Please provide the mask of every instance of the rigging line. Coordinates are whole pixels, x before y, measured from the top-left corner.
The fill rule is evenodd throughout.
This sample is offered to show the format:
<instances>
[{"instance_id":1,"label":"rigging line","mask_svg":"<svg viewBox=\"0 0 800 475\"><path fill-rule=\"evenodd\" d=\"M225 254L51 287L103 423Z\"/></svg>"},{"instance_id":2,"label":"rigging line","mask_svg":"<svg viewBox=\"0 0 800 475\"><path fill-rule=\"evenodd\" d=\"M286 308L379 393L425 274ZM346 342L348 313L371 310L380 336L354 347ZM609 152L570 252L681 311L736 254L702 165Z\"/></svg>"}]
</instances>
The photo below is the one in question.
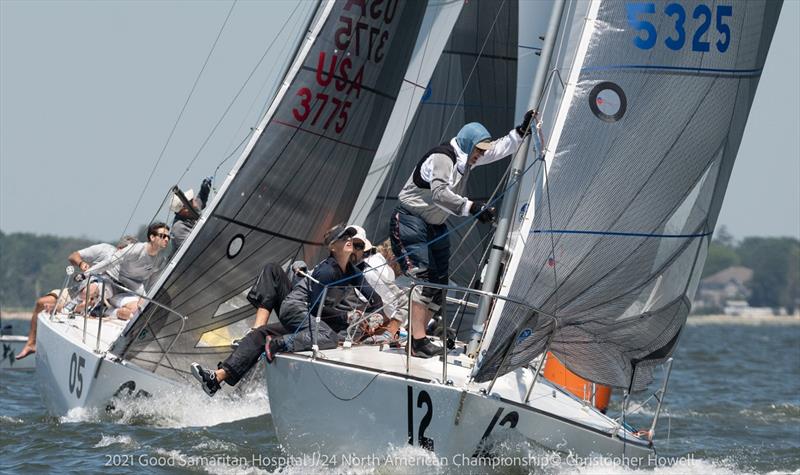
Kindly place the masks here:
<instances>
[{"instance_id":1,"label":"rigging line","mask_svg":"<svg viewBox=\"0 0 800 475\"><path fill-rule=\"evenodd\" d=\"M278 154L278 158L265 173L262 179L262 183L268 176L272 166L275 166L278 162L280 158L284 158L283 153L288 145L288 141L287 143L282 151ZM285 182L284 188L280 191L279 195L284 193L287 188L291 186L291 182L293 178L291 178ZM322 138L328 138L321 134L314 144L311 151L309 153L313 153L313 147L318 146L321 142ZM331 87L335 83L331 82L329 85L325 86L326 90ZM269 212L271 207L266 210L262 216L266 216ZM322 173L323 169L321 166L315 177L321 173ZM292 137L298 133L299 133L299 127L293 133ZM230 221L232 219L219 216L216 216ZM301 171L299 167L295 172L295 175ZM346 171L342 168L339 172L343 173ZM270 231L267 231L268 234L276 234ZM319 101L319 97L315 100L315 104ZM300 206L300 203L296 203L295 207ZM299 242L297 239L292 238L291 240ZM315 244L310 242L305 242L305 244ZM241 224L243 223L237 222L233 224ZM262 230L260 227L254 230ZM249 225L244 225L247 227L252 227ZM278 237L284 237L282 235ZM276 201L273 205L278 202Z\"/></svg>"},{"instance_id":2,"label":"rigging line","mask_svg":"<svg viewBox=\"0 0 800 475\"><path fill-rule=\"evenodd\" d=\"M261 86L255 95L254 98L264 97L263 91L266 87L270 77L272 77L277 66L280 62L281 70L285 70L286 64L293 59L290 55L286 54L286 50L293 44L299 41L299 40L287 41L283 42L283 47L279 52L278 57L285 58L282 62L275 61L266 74ZM281 82L282 76L278 75L272 82L271 90L272 94L268 100L263 105L255 119L256 123L250 130L251 132L257 127L259 119L264 116L277 90L276 84ZM247 120L258 101L254 99L251 103L246 113L243 115L242 120L235 130L240 130ZM296 38L304 31L303 22L292 22L291 15L286 21L296 23L298 30L290 32L288 38ZM312 10L315 8L314 2L307 2ZM235 139L235 134L227 146L230 147ZM309 12L304 12L302 16L308 16Z\"/></svg>"},{"instance_id":3,"label":"rigging line","mask_svg":"<svg viewBox=\"0 0 800 475\"><path fill-rule=\"evenodd\" d=\"M555 303L552 311L554 319L558 310L558 294L557 265L554 234L550 234L550 247L552 263L553 279L554 292L553 293ZM546 205L551 229L553 225L552 210L552 205L549 185L547 160L546 162L544 155L542 154L541 158L543 163L543 173L546 198Z\"/></svg>"},{"instance_id":4,"label":"rigging line","mask_svg":"<svg viewBox=\"0 0 800 475\"><path fill-rule=\"evenodd\" d=\"M391 185L396 178L398 172L399 164L397 157L405 141L401 138L391 155L393 157L388 164L394 165L394 162L397 161L397 167L393 167L389 169L389 178L382 180L376 180L376 184L373 187L372 192L376 189L379 191L383 186L385 180L387 187ZM421 75L424 61L427 56L427 51L432 35L428 34L426 39L416 76L412 84L417 85ZM415 122L413 117L409 122L409 118L413 106L416 101L413 98L416 91L412 89L411 94L412 99L407 106L403 122L403 129L407 130L411 122ZM386 199L382 199L378 217L383 215ZM415 109L415 115L417 114L421 103L421 98ZM367 203L364 203L359 211L363 210ZM385 194L385 196L389 194L388 188ZM432 77L435 72L435 68L431 75ZM374 234L378 230L372 230Z\"/></svg>"},{"instance_id":5,"label":"rigging line","mask_svg":"<svg viewBox=\"0 0 800 475\"><path fill-rule=\"evenodd\" d=\"M498 8L492 23L474 62L456 102L460 103L463 99L463 97L481 58L482 58L483 52L488 42L489 38L492 34L499 18L500 13L504 6L507 0L503 0ZM456 108L454 108L443 129L443 133L439 140L439 142L445 139L444 133L447 131L455 115Z\"/></svg>"},{"instance_id":6,"label":"rigging line","mask_svg":"<svg viewBox=\"0 0 800 475\"><path fill-rule=\"evenodd\" d=\"M484 243L488 237L493 236L493 232L487 232L484 236L480 237L479 241L466 255L461 257L461 260L456 267L452 270L450 272L451 275L457 273L460 268L466 263L468 259L474 255L476 251L484 245ZM461 240L460 244L466 241L468 234L465 234ZM479 273L480 267L473 273L473 277ZM489 249L488 245L485 249ZM470 230L473 228L471 226Z\"/></svg>"},{"instance_id":7,"label":"rigging line","mask_svg":"<svg viewBox=\"0 0 800 475\"><path fill-rule=\"evenodd\" d=\"M482 45L473 62L473 65L456 102L454 105L461 103L466 90L470 83L472 77L482 56L489 39L492 35L500 14L505 4L504 0L497 9L494 20L485 37ZM442 130L442 135L439 140L440 143L444 139L444 135L448 129L458 107L454 107L448 120ZM396 166L390 171L391 177L387 182L390 187L399 172L399 166ZM385 198L390 194L388 189L381 201L380 209L378 216L383 215L384 210L387 199ZM500 181L495 189L495 193L498 191L503 180L508 173L508 169L506 173ZM462 239L457 249L450 255L455 255L459 250L465 239ZM472 223L470 228L465 235L471 233L476 223ZM399 143L394 155L396 155L403 143ZM426 41L426 51L428 44ZM443 49L442 53L447 51Z\"/></svg>"},{"instance_id":8,"label":"rigging line","mask_svg":"<svg viewBox=\"0 0 800 475\"><path fill-rule=\"evenodd\" d=\"M150 173L135 205L123 230L121 236L125 234L136 212L161 160L163 159L165 152L190 101L202 75L213 53L238 0L234 0L205 60L179 113L164 145Z\"/></svg>"},{"instance_id":9,"label":"rigging line","mask_svg":"<svg viewBox=\"0 0 800 475\"><path fill-rule=\"evenodd\" d=\"M250 225L233 220L233 219L218 215L212 215L214 216L233 223L247 227L254 231L261 231L274 236L283 238L290 241L301 242L302 244L323 245L320 243L315 243L308 241L302 241L298 239L280 234ZM253 251L253 254L264 248L271 240L271 238L257 249ZM285 187L280 193L282 194L291 184L292 179L289 179L286 183ZM315 142L314 147L315 147L321 143L321 137ZM269 170L268 170L264 177L265 179L269 171ZM322 169L319 170L318 173L321 173ZM342 172L346 171L343 168L341 171ZM295 172L299 173L300 169ZM222 260L223 256L219 259ZM325 87L331 87L330 85ZM295 130L295 135L297 132ZM299 206L299 203L296 205ZM313 147L312 150L313 153Z\"/></svg>"},{"instance_id":10,"label":"rigging line","mask_svg":"<svg viewBox=\"0 0 800 475\"><path fill-rule=\"evenodd\" d=\"M218 164L214 171L213 177L213 181L216 182L216 178L219 170L223 165L227 161L234 156L237 155L237 151L246 143L249 137L250 137L254 130L252 127L249 132L246 134L242 140L233 151Z\"/></svg>"},{"instance_id":11,"label":"rigging line","mask_svg":"<svg viewBox=\"0 0 800 475\"><path fill-rule=\"evenodd\" d=\"M510 183L506 184L506 189L491 201L487 202L487 206L493 205L501 198L514 186L519 183L522 179L539 160L535 160L525 167L517 178ZM462 228L468 224L471 224L471 220L477 220L477 217L471 216L463 222L456 225L439 236L431 240L424 243L426 247L445 238L449 238L450 234ZM358 277L363 276L364 272L359 271L351 276L345 277L336 281L322 285L329 287L334 286ZM409 255L410 251L394 257L393 261L397 262ZM318 304L322 294L320 291L320 294L314 302L309 306L309 310ZM388 263L368 270L365 272L371 272L381 268L385 265L390 265ZM294 334L297 334L302 328L298 328ZM521 142L516 151L522 146ZM307 312L306 317L310 314Z\"/></svg>"},{"instance_id":12,"label":"rigging line","mask_svg":"<svg viewBox=\"0 0 800 475\"><path fill-rule=\"evenodd\" d=\"M300 130L295 130L289 140L278 153L276 157L277 157L269 167L268 169L264 171L264 174L261 180L262 185L264 181L271 171L274 166L279 162L282 155L286 150L289 145L289 143L299 131ZM241 166L242 167L246 166L251 156L247 156L242 163ZM270 45L267 49L259 62L262 60L271 47L273 45ZM162 289L170 283L167 279L162 286ZM286 185L284 188L281 192L281 194L285 191L286 187L287 187L291 184L288 181ZM201 252L205 251L212 243L210 241L205 248ZM266 216L271 208L270 208L265 211L264 216ZM172 271L174 273L177 269L177 265ZM258 248L257 250L253 251L253 253L258 252ZM326 89L331 86L329 84L326 88ZM273 103L275 102L275 98L273 98ZM265 130L267 129L266 128L268 124L265 125ZM261 139L260 135L257 140ZM254 189L253 194L257 191ZM315 102L316 105L316 103L319 99L318 98ZM305 40L309 42L310 39ZM298 7L295 7L295 12L297 8ZM280 36L280 33L277 35ZM313 40L316 41L316 38ZM274 40L273 38L273 42L274 44ZM319 140L317 140L318 144ZM298 5L299 7L299 2ZM251 195L252 197L252 192ZM221 257L220 260L222 259Z\"/></svg>"},{"instance_id":13,"label":"rigging line","mask_svg":"<svg viewBox=\"0 0 800 475\"><path fill-rule=\"evenodd\" d=\"M225 118L243 91L254 75L269 52L286 27L291 22L285 22L281 28L272 40L245 80L240 88L231 100L220 118L214 126L198 150L195 154L178 180L180 182L188 172ZM288 18L292 18L302 3L298 2L294 9Z\"/></svg>"}]
</instances>

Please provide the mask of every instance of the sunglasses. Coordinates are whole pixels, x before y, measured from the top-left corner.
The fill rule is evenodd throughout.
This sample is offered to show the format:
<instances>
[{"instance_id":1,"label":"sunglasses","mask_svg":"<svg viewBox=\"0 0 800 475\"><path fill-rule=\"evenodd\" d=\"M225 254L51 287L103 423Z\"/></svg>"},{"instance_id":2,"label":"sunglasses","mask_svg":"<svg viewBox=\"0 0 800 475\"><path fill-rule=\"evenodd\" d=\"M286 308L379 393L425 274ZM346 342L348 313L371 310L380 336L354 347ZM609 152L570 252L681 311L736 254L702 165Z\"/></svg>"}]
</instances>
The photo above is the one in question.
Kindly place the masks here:
<instances>
[{"instance_id":1,"label":"sunglasses","mask_svg":"<svg viewBox=\"0 0 800 475\"><path fill-rule=\"evenodd\" d=\"M359 250L363 250L365 249L365 245L363 242L359 242L355 243L354 241L353 247L354 249Z\"/></svg>"},{"instance_id":2,"label":"sunglasses","mask_svg":"<svg viewBox=\"0 0 800 475\"><path fill-rule=\"evenodd\" d=\"M154 235L156 236L163 239L170 239L170 235L168 234L159 233Z\"/></svg>"}]
</instances>

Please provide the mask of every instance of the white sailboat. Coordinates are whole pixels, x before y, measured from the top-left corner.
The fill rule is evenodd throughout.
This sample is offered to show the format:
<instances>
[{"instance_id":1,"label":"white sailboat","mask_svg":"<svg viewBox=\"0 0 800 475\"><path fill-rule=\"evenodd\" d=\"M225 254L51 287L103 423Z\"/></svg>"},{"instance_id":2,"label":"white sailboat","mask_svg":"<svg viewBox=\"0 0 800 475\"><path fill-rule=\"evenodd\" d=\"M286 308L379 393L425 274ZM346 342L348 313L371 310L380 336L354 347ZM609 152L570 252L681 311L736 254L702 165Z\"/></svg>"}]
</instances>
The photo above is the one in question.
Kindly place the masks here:
<instances>
[{"instance_id":1,"label":"white sailboat","mask_svg":"<svg viewBox=\"0 0 800 475\"><path fill-rule=\"evenodd\" d=\"M545 141L527 161L524 148L512 164L512 179L506 193L482 292L449 286L448 297L478 303L470 343L460 343L437 361L412 358L401 349L367 346L278 355L266 371L274 424L279 440L290 453L384 455L401 446L421 447L443 457L484 455L496 438L522 438L548 450L568 451L580 455L603 454L651 464L658 411L650 427L638 432L623 419L613 419L566 390L539 377L543 354L549 350L573 372L592 382L632 392L643 390L652 380L652 368L669 360L683 329L782 3L757 0L717 6L700 1L672 3L629 3L612 0L556 2L530 103L540 111ZM657 396L663 399L666 382Z\"/></svg>"},{"instance_id":2,"label":"white sailboat","mask_svg":"<svg viewBox=\"0 0 800 475\"><path fill-rule=\"evenodd\" d=\"M114 320L41 314L38 325L37 377L49 412L60 416L75 408L102 408L116 395L170 394L181 384L195 383L188 371L194 360L212 367L231 352L231 340L244 334L254 313L244 297L261 267L268 262L287 263L298 257L313 262L322 253L321 235L335 223L346 220L355 203L357 186L364 180L397 97L426 9L426 2L373 2L368 6L358 2L329 0L304 4L309 11L296 44L296 53L270 106L229 175L187 239L148 294L149 304L139 316L128 322Z\"/></svg>"}]
</instances>

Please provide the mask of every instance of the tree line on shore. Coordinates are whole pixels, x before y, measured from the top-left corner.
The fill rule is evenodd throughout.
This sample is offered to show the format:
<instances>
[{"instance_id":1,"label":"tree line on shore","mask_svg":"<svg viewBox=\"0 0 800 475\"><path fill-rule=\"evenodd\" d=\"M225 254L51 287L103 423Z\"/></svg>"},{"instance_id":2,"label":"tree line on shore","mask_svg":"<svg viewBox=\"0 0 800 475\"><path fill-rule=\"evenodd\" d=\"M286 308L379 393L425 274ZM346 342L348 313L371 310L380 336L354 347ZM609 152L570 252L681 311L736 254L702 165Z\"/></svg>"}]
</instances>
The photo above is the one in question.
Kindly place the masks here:
<instances>
[{"instance_id":1,"label":"tree line on shore","mask_svg":"<svg viewBox=\"0 0 800 475\"><path fill-rule=\"evenodd\" d=\"M751 280L746 284L750 291L748 304L753 307L769 307L774 309L785 308L790 315L800 304L800 242L797 238L747 237L737 242L728 232L725 226L719 226L710 245L703 273L704 278L732 266L742 266L751 269L753 273Z\"/></svg>"},{"instance_id":2,"label":"tree line on shore","mask_svg":"<svg viewBox=\"0 0 800 475\"><path fill-rule=\"evenodd\" d=\"M755 307L785 308L791 313L800 303L800 241L794 238L748 237L737 242L722 225L717 231L710 247L703 274L703 278L731 266L744 266L753 270L753 277L748 284L751 293L748 303ZM31 307L37 297L63 284L67 256L72 252L94 244L96 240L21 233L6 234L0 231L0 308L6 310L12 308L18 309Z\"/></svg>"}]
</instances>

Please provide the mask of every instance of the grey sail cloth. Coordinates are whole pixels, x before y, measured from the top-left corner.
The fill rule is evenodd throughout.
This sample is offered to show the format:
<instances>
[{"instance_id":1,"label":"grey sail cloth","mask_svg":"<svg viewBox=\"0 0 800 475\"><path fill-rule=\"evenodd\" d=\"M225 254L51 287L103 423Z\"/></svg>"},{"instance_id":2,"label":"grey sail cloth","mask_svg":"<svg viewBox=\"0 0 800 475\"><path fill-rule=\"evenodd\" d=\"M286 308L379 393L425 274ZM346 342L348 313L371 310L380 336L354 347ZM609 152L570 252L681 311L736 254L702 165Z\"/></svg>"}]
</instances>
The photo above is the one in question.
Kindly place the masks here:
<instances>
[{"instance_id":1,"label":"grey sail cloth","mask_svg":"<svg viewBox=\"0 0 800 475\"><path fill-rule=\"evenodd\" d=\"M397 197L420 158L434 146L450 141L465 123L476 121L481 122L495 138L502 137L516 124L514 114L516 81L518 5L515 1L478 0L465 3L431 78L427 89L397 153L397 157L380 188L363 225L373 242L381 242L389 237L389 219L398 202ZM468 285L477 268L483 249L479 244L489 242L485 238L492 228L488 225L462 226L451 233L451 272L451 279L462 285ZM465 194L468 198L487 201L504 174L509 161L504 159L471 171ZM451 229L465 218L450 218Z\"/></svg>"},{"instance_id":2,"label":"grey sail cloth","mask_svg":"<svg viewBox=\"0 0 800 475\"><path fill-rule=\"evenodd\" d=\"M229 337L209 346L209 333L220 334L242 319L254 316L250 305L229 305L251 286L261 267L268 262L287 263L297 258L316 263L325 253L321 239L326 230L349 216L400 87L427 3L419 1L374 3L363 9L358 3L339 1L320 6L319 35L309 35L310 51L298 57L302 67L287 79L287 90L271 108L272 113L261 124L262 131L223 186L168 270L154 299L188 317L185 321L173 314L150 305L127 329L111 350L143 368L173 379L185 378L191 361L213 367L230 352ZM347 24L366 24L366 34L355 35L355 28L347 35Z\"/></svg>"},{"instance_id":3,"label":"grey sail cloth","mask_svg":"<svg viewBox=\"0 0 800 475\"><path fill-rule=\"evenodd\" d=\"M714 30L692 42L699 23L691 22L682 48L672 49L664 43L675 22L661 11L641 17L654 25L659 39L649 48L637 47L635 39L647 36L629 25L625 1L594 1L584 33L585 57L579 51L571 77L576 77L574 93L565 96L558 115L564 126L556 128L549 142L547 181L536 198L534 220L508 294L557 317L555 333L548 318L533 319L520 309L507 306L501 312L475 380L482 381L523 366L542 352L552 336L552 351L571 370L588 380L609 386L642 390L650 383L652 367L671 356L690 309L730 174L778 17L781 2L755 1L735 3L730 11L718 4L710 14L719 16L730 34ZM688 15L710 8L702 2L681 2ZM516 337L527 328L533 329L525 339ZM704 45L708 41L709 52L692 51ZM500 367L506 349L510 349L505 366Z\"/></svg>"}]
</instances>

